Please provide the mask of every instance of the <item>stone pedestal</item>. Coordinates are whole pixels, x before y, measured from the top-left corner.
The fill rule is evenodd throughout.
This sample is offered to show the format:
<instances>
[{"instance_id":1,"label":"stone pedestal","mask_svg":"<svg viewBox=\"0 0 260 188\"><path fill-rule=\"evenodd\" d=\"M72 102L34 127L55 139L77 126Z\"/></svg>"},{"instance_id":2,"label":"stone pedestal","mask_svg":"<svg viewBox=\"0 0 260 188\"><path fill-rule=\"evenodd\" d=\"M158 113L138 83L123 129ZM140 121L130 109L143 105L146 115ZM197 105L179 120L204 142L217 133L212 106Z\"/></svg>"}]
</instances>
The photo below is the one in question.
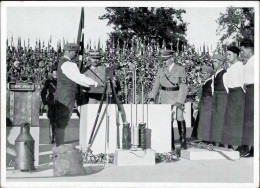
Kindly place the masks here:
<instances>
[{"instance_id":1,"label":"stone pedestal","mask_svg":"<svg viewBox=\"0 0 260 188\"><path fill-rule=\"evenodd\" d=\"M116 150L115 155L115 164L118 166L130 166L149 165L155 165L155 151L151 149L143 150L135 150L137 151L131 150L124 150L118 149L120 150Z\"/></svg>"},{"instance_id":2,"label":"stone pedestal","mask_svg":"<svg viewBox=\"0 0 260 188\"><path fill-rule=\"evenodd\" d=\"M196 148L191 148L187 150L181 150L181 158L187 159L190 160L208 160L225 159L229 159L227 158L234 160L239 160L240 158L239 152L237 151L231 151L233 150L227 151L223 150L219 151L212 151L204 149Z\"/></svg>"}]
</instances>

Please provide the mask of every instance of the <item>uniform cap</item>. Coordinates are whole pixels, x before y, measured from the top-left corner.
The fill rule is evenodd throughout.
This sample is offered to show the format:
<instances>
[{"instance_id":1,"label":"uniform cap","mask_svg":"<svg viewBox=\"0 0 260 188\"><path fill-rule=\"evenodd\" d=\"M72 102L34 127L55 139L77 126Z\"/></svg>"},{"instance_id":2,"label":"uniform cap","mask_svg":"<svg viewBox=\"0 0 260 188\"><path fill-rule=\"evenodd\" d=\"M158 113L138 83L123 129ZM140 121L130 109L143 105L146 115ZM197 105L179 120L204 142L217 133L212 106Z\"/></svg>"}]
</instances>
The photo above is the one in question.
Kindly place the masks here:
<instances>
[{"instance_id":1,"label":"uniform cap","mask_svg":"<svg viewBox=\"0 0 260 188\"><path fill-rule=\"evenodd\" d=\"M202 68L202 72L206 72L210 74L214 73L213 72L213 68L212 67L207 65L203 65Z\"/></svg>"},{"instance_id":2,"label":"uniform cap","mask_svg":"<svg viewBox=\"0 0 260 188\"><path fill-rule=\"evenodd\" d=\"M170 50L162 50L161 53L161 58L164 60L166 60L170 58L174 53L174 51Z\"/></svg>"},{"instance_id":3,"label":"uniform cap","mask_svg":"<svg viewBox=\"0 0 260 188\"><path fill-rule=\"evenodd\" d=\"M102 58L102 54L100 50L99 51L97 50L90 50L89 52L89 56L94 59L101 59Z\"/></svg>"},{"instance_id":4,"label":"uniform cap","mask_svg":"<svg viewBox=\"0 0 260 188\"><path fill-rule=\"evenodd\" d=\"M214 54L212 58L212 59L216 59L220 61L224 61L224 56L223 56L219 54Z\"/></svg>"},{"instance_id":5,"label":"uniform cap","mask_svg":"<svg viewBox=\"0 0 260 188\"><path fill-rule=\"evenodd\" d=\"M79 46L77 44L73 43L67 43L66 45L65 43L64 50L67 51L78 51L79 50Z\"/></svg>"}]
</instances>

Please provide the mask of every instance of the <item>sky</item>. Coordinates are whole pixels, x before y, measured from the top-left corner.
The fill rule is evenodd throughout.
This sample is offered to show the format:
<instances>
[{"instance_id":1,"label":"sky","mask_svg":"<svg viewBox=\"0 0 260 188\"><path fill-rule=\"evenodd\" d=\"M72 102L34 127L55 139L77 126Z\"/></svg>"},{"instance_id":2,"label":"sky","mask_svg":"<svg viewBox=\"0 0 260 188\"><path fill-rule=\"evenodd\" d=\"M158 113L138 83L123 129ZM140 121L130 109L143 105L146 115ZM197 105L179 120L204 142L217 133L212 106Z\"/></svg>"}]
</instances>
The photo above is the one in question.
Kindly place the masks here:
<instances>
[{"instance_id":1,"label":"sky","mask_svg":"<svg viewBox=\"0 0 260 188\"><path fill-rule=\"evenodd\" d=\"M14 39L15 45L17 45L17 38L20 36L22 40L22 46L25 40L26 47L28 42L28 38L30 38L30 44L35 44L36 39L44 40L46 45L47 41L52 37L52 45L56 48L58 39L63 43L63 36L65 41L74 42L77 36L81 7L7 7L7 22L6 31L9 43L10 45L11 37L12 35ZM186 12L183 16L184 21L188 22L187 38L190 44L194 44L197 49L205 43L209 47L213 46L213 50L216 47L219 37L215 35L218 26L216 22L220 15L220 12L224 13L226 9L225 7L221 8L201 8L193 7L191 8L182 8L186 10ZM92 48L98 42L99 37L104 46L108 37L108 33L113 30L111 26L107 26L107 20L99 20L98 17L106 13L105 8L103 7L84 7L85 15L85 42L91 40Z\"/></svg>"}]
</instances>

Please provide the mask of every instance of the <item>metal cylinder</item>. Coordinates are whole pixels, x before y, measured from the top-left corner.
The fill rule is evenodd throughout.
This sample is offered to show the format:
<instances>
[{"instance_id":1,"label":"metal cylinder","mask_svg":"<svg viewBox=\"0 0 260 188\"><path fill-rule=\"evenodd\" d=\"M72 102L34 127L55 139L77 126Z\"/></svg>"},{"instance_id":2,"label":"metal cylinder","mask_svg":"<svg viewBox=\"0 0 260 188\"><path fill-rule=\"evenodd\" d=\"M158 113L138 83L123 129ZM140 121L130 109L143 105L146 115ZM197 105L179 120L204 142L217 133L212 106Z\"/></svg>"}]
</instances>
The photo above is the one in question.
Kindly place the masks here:
<instances>
[{"instance_id":1,"label":"metal cylinder","mask_svg":"<svg viewBox=\"0 0 260 188\"><path fill-rule=\"evenodd\" d=\"M137 126L132 126L131 129L131 144L132 148L138 148L139 144L139 130Z\"/></svg>"},{"instance_id":2,"label":"metal cylinder","mask_svg":"<svg viewBox=\"0 0 260 188\"><path fill-rule=\"evenodd\" d=\"M15 141L15 148L16 152L15 165L15 169L23 171L26 171L35 170L34 163L35 159L34 158L34 144L35 142L33 138L30 133L30 127L29 123L25 123L25 124L21 126L21 130L19 135L18 136Z\"/></svg>"},{"instance_id":3,"label":"metal cylinder","mask_svg":"<svg viewBox=\"0 0 260 188\"><path fill-rule=\"evenodd\" d=\"M146 149L146 123L139 123L139 143L140 147L144 150Z\"/></svg>"},{"instance_id":4,"label":"metal cylinder","mask_svg":"<svg viewBox=\"0 0 260 188\"><path fill-rule=\"evenodd\" d=\"M130 123L123 123L123 132L122 136L123 134L122 139L122 149L130 149L131 136L130 129Z\"/></svg>"}]
</instances>

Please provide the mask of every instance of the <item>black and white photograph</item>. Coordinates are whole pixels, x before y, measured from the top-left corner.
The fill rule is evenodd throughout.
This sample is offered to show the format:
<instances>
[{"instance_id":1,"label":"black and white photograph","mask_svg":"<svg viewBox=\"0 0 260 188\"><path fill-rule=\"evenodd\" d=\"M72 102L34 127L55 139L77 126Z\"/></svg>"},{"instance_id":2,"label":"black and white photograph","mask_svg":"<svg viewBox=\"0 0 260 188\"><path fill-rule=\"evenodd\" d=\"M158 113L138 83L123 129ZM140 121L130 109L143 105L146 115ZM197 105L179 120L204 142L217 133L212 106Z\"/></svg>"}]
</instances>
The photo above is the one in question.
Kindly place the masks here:
<instances>
[{"instance_id":1,"label":"black and white photograph","mask_svg":"<svg viewBox=\"0 0 260 188\"><path fill-rule=\"evenodd\" d=\"M33 187L183 187L259 187L259 1L96 1L36 2L15 1L13 2L1 2L1 187Z\"/></svg>"}]
</instances>

